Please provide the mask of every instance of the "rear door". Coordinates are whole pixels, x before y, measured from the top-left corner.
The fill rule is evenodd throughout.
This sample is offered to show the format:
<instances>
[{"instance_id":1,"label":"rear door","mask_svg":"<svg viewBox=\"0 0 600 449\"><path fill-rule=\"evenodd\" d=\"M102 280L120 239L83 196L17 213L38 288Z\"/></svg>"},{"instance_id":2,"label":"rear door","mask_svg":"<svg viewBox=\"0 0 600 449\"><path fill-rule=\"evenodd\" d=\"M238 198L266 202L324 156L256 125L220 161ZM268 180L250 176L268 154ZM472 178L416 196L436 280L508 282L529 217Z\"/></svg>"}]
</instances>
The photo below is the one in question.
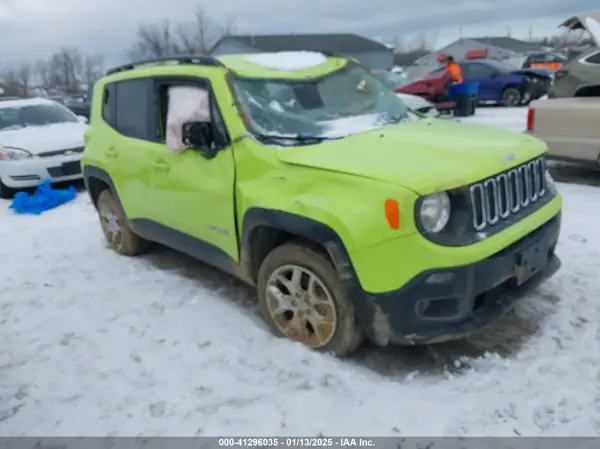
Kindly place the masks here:
<instances>
[{"instance_id":1,"label":"rear door","mask_svg":"<svg viewBox=\"0 0 600 449\"><path fill-rule=\"evenodd\" d=\"M153 83L151 79L133 79L109 84L104 88L103 111L104 121L109 129L97 136L89 136L86 145L94 144L100 147L102 151L94 152L101 155L103 161L100 165L109 173L128 217L132 219L148 217L148 196L150 192L152 175L151 160L152 149L156 146L157 131L148 112L152 110L153 96Z\"/></svg>"}]
</instances>

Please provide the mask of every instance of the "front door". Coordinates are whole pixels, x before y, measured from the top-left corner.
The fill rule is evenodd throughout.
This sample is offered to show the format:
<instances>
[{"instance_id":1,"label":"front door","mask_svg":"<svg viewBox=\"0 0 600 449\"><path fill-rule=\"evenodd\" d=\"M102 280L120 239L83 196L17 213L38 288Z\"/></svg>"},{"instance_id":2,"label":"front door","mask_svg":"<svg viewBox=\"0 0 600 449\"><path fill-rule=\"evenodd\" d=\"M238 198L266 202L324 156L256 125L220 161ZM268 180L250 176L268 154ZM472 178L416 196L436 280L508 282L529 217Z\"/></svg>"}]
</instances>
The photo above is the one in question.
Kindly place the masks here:
<instances>
[{"instance_id":1,"label":"front door","mask_svg":"<svg viewBox=\"0 0 600 449\"><path fill-rule=\"evenodd\" d=\"M479 101L496 101L498 96L499 86L498 87L499 81L496 77L494 69L485 64L473 62L464 64L462 67L464 81L469 82L474 82L478 83L479 87L478 97Z\"/></svg>"},{"instance_id":2,"label":"front door","mask_svg":"<svg viewBox=\"0 0 600 449\"><path fill-rule=\"evenodd\" d=\"M236 229L234 195L235 165L232 146L216 100L212 94L209 77L205 80L180 78L155 80L155 84L162 143L155 146L152 161L154 171L151 204L152 214L151 219L168 229L168 239L186 239L189 244L208 244L207 251L219 250L237 261L239 256ZM181 126L184 122L209 120L215 131L218 151L215 157L208 159L198 151L185 149L176 150L167 145L167 141L181 138ZM198 108L190 107L190 102L199 103L195 98L203 98L208 98L207 110L198 119ZM168 129L177 128L174 136ZM202 95L196 97L193 90ZM179 248L181 243L171 245Z\"/></svg>"}]
</instances>

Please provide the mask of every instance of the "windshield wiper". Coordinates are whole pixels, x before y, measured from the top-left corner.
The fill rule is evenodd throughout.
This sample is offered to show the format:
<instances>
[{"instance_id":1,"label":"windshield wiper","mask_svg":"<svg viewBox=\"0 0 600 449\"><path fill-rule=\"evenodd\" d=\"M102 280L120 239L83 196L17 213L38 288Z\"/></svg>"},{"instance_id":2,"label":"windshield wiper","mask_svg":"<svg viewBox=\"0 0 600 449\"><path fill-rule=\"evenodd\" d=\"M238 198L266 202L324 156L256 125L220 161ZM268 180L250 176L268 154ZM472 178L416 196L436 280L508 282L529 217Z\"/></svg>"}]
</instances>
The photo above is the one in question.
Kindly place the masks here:
<instances>
[{"instance_id":1,"label":"windshield wiper","mask_svg":"<svg viewBox=\"0 0 600 449\"><path fill-rule=\"evenodd\" d=\"M338 137L315 136L303 134L277 135L275 134L255 134L259 139L265 142L279 142L286 141L297 142L298 144L302 144L307 145L319 143L330 140L338 139Z\"/></svg>"}]
</instances>

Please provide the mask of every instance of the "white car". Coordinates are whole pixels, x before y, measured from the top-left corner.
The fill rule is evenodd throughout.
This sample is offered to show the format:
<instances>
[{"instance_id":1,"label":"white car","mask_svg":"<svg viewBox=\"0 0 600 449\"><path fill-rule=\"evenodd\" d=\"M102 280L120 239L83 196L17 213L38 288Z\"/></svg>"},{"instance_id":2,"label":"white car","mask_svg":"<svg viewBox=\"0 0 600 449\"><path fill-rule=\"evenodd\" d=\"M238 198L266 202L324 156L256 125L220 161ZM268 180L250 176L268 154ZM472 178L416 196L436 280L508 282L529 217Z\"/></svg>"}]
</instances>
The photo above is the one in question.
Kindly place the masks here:
<instances>
[{"instance_id":1,"label":"white car","mask_svg":"<svg viewBox=\"0 0 600 449\"><path fill-rule=\"evenodd\" d=\"M397 97L401 99L405 103L408 108L419 112L425 114L435 117L439 116L439 111L436 109L434 104L423 98L419 96L409 94L401 93L396 93Z\"/></svg>"},{"instance_id":2,"label":"white car","mask_svg":"<svg viewBox=\"0 0 600 449\"><path fill-rule=\"evenodd\" d=\"M0 198L9 198L17 189L35 187L45 180L56 182L75 180L82 177L80 164L84 145L84 134L87 128L87 119L74 114L66 107L54 101L41 98L0 101Z\"/></svg>"}]
</instances>

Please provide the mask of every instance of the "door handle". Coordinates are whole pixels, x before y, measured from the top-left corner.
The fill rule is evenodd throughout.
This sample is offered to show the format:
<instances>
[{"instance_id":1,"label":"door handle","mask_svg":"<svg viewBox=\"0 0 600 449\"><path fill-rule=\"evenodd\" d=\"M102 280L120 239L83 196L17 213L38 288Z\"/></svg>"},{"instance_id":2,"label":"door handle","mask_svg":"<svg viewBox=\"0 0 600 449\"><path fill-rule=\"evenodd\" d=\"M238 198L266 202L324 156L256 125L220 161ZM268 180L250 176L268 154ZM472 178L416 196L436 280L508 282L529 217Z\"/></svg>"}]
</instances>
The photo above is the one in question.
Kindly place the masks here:
<instances>
[{"instance_id":1,"label":"door handle","mask_svg":"<svg viewBox=\"0 0 600 449\"><path fill-rule=\"evenodd\" d=\"M156 161L152 164L154 168L158 171L166 172L169 171L170 167L164 160L158 160L160 161Z\"/></svg>"},{"instance_id":2,"label":"door handle","mask_svg":"<svg viewBox=\"0 0 600 449\"><path fill-rule=\"evenodd\" d=\"M118 154L118 153L114 147L112 146L110 147L108 147L105 152L107 157L112 158L116 158Z\"/></svg>"}]
</instances>

